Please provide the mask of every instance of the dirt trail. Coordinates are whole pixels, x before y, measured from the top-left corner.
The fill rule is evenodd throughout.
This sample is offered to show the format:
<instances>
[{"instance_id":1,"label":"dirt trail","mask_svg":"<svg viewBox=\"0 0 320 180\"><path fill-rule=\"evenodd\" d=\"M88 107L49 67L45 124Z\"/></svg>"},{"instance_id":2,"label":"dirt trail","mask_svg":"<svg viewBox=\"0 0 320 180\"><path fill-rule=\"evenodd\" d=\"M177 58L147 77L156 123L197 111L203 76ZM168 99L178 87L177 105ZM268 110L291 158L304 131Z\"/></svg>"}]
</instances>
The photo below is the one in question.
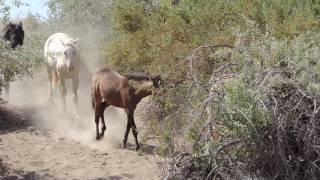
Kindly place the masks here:
<instances>
[{"instance_id":1,"label":"dirt trail","mask_svg":"<svg viewBox=\"0 0 320 180\"><path fill-rule=\"evenodd\" d=\"M49 106L47 102L47 83L45 77L31 80L27 80L13 84L11 90L10 105L1 106L0 121L0 158L8 165L11 170L10 174L1 179L116 179L160 179L157 166L152 155L153 149L155 148L142 142L142 148L139 152L134 151L134 142L131 132L128 141L128 149L121 149L122 138L125 130L126 117L122 109L110 108L105 112L107 128L105 136L101 141L95 141L95 127L89 101L89 88L88 83L82 83L79 94L79 101L80 117L75 118L72 113L72 107L70 92L67 100L70 108L66 111L70 112L65 114L60 111L58 94L54 106ZM139 112L136 119L138 130L143 131L142 122L139 121ZM70 91L70 84L68 90Z\"/></svg>"}]
</instances>

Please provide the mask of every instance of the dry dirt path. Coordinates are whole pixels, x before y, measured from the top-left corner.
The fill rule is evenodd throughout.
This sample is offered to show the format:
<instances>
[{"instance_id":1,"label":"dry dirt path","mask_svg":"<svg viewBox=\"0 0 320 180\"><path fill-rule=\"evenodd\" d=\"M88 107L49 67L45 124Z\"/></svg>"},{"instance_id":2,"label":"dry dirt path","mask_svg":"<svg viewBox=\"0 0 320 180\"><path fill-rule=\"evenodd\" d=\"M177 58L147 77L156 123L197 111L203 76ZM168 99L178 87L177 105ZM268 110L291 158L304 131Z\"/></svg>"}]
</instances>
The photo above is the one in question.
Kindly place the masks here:
<instances>
[{"instance_id":1,"label":"dry dirt path","mask_svg":"<svg viewBox=\"0 0 320 180\"><path fill-rule=\"evenodd\" d=\"M5 176L0 177L0 179L116 179L160 179L158 168L152 153L153 147L143 143L141 150L137 152L134 150L132 134L130 133L128 141L129 145L128 149L121 149L122 138L125 130L126 117L124 112L119 109L111 108L105 113L106 117L107 130L104 138L99 141L95 141L95 132L94 123L89 103L89 89L87 86L80 88L80 108L80 117L76 118L70 113L66 114L59 112L58 99L55 106L48 106L47 99L47 85L43 79L39 78L38 80L32 80L20 82L13 85L10 99L11 105L0 106L0 157L3 162L7 164L10 173ZM137 117L137 126L140 131L142 128L142 123ZM67 100L70 104L71 96Z\"/></svg>"}]
</instances>

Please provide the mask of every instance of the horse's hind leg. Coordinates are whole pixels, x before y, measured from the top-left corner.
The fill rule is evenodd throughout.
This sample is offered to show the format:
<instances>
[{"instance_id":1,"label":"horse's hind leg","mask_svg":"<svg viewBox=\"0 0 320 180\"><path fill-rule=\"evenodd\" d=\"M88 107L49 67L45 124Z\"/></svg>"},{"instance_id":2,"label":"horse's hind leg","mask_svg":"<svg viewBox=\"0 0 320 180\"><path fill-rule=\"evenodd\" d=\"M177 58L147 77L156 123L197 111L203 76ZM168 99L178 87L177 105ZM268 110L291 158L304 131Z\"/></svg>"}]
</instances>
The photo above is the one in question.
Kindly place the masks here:
<instances>
[{"instance_id":1,"label":"horse's hind leg","mask_svg":"<svg viewBox=\"0 0 320 180\"><path fill-rule=\"evenodd\" d=\"M105 109L109 106L106 102L102 102L101 107L100 115L102 123L102 125L100 137L103 137L104 135L104 131L105 133L106 127L104 117L104 113Z\"/></svg>"},{"instance_id":2,"label":"horse's hind leg","mask_svg":"<svg viewBox=\"0 0 320 180\"><path fill-rule=\"evenodd\" d=\"M99 121L100 117L99 113L95 113L95 117L96 131L96 140L99 140L100 139L99 128Z\"/></svg>"},{"instance_id":3,"label":"horse's hind leg","mask_svg":"<svg viewBox=\"0 0 320 180\"><path fill-rule=\"evenodd\" d=\"M60 95L62 100L63 106L63 111L66 112L66 95L67 91L65 85L65 79L62 78L61 75L59 75L60 79L59 78L60 86Z\"/></svg>"},{"instance_id":4,"label":"horse's hind leg","mask_svg":"<svg viewBox=\"0 0 320 180\"><path fill-rule=\"evenodd\" d=\"M95 115L96 133L96 139L98 140L100 139L99 128L99 122L101 115L101 108L102 110L101 106L102 102L101 104L101 98L97 97L99 96L93 95L95 96L94 101L94 107L93 105L95 112L94 111Z\"/></svg>"},{"instance_id":5,"label":"horse's hind leg","mask_svg":"<svg viewBox=\"0 0 320 180\"><path fill-rule=\"evenodd\" d=\"M123 141L123 148L127 147L126 146L128 135L129 132L131 127L132 127L133 117L133 111L129 110L126 110L127 116L127 125Z\"/></svg>"}]
</instances>

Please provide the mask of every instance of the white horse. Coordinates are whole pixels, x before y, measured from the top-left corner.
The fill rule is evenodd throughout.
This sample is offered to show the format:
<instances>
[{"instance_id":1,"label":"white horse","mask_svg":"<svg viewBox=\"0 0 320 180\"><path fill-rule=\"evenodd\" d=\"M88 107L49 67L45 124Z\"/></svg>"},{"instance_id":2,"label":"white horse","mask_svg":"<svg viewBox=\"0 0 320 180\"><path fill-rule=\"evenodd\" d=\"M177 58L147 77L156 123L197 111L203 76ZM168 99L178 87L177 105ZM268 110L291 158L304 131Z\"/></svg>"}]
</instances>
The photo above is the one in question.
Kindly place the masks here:
<instances>
[{"instance_id":1,"label":"white horse","mask_svg":"<svg viewBox=\"0 0 320 180\"><path fill-rule=\"evenodd\" d=\"M48 38L46 42L44 47L44 51L46 59L47 68L49 83L49 100L52 101L53 93L53 88L58 84L63 105L63 109L65 112L65 101L67 90L66 91L65 81L68 77L72 79L73 91L73 102L75 107L75 111L77 114L77 105L78 97L77 92L79 81L79 77L80 59L79 50L76 44L78 40L73 38L66 34L62 33L55 33Z\"/></svg>"}]
</instances>

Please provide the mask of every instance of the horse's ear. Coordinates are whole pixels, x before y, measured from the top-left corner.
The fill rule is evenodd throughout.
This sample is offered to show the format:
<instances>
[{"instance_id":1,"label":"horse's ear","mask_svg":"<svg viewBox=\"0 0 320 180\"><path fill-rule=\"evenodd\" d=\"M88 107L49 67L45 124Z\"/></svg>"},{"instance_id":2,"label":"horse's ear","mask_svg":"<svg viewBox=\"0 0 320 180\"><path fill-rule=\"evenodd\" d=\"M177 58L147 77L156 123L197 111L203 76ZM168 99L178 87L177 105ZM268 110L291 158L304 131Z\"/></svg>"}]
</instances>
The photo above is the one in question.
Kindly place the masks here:
<instances>
[{"instance_id":1,"label":"horse's ear","mask_svg":"<svg viewBox=\"0 0 320 180\"><path fill-rule=\"evenodd\" d=\"M70 41L74 44L77 44L79 41L78 37L77 39L73 39Z\"/></svg>"},{"instance_id":2,"label":"horse's ear","mask_svg":"<svg viewBox=\"0 0 320 180\"><path fill-rule=\"evenodd\" d=\"M159 87L162 83L161 81L162 81L160 76L158 75L154 77L150 76L150 78L152 82L155 87Z\"/></svg>"},{"instance_id":3,"label":"horse's ear","mask_svg":"<svg viewBox=\"0 0 320 180\"><path fill-rule=\"evenodd\" d=\"M162 79L160 75L157 75L156 78L157 84L160 86L162 83Z\"/></svg>"}]
</instances>

